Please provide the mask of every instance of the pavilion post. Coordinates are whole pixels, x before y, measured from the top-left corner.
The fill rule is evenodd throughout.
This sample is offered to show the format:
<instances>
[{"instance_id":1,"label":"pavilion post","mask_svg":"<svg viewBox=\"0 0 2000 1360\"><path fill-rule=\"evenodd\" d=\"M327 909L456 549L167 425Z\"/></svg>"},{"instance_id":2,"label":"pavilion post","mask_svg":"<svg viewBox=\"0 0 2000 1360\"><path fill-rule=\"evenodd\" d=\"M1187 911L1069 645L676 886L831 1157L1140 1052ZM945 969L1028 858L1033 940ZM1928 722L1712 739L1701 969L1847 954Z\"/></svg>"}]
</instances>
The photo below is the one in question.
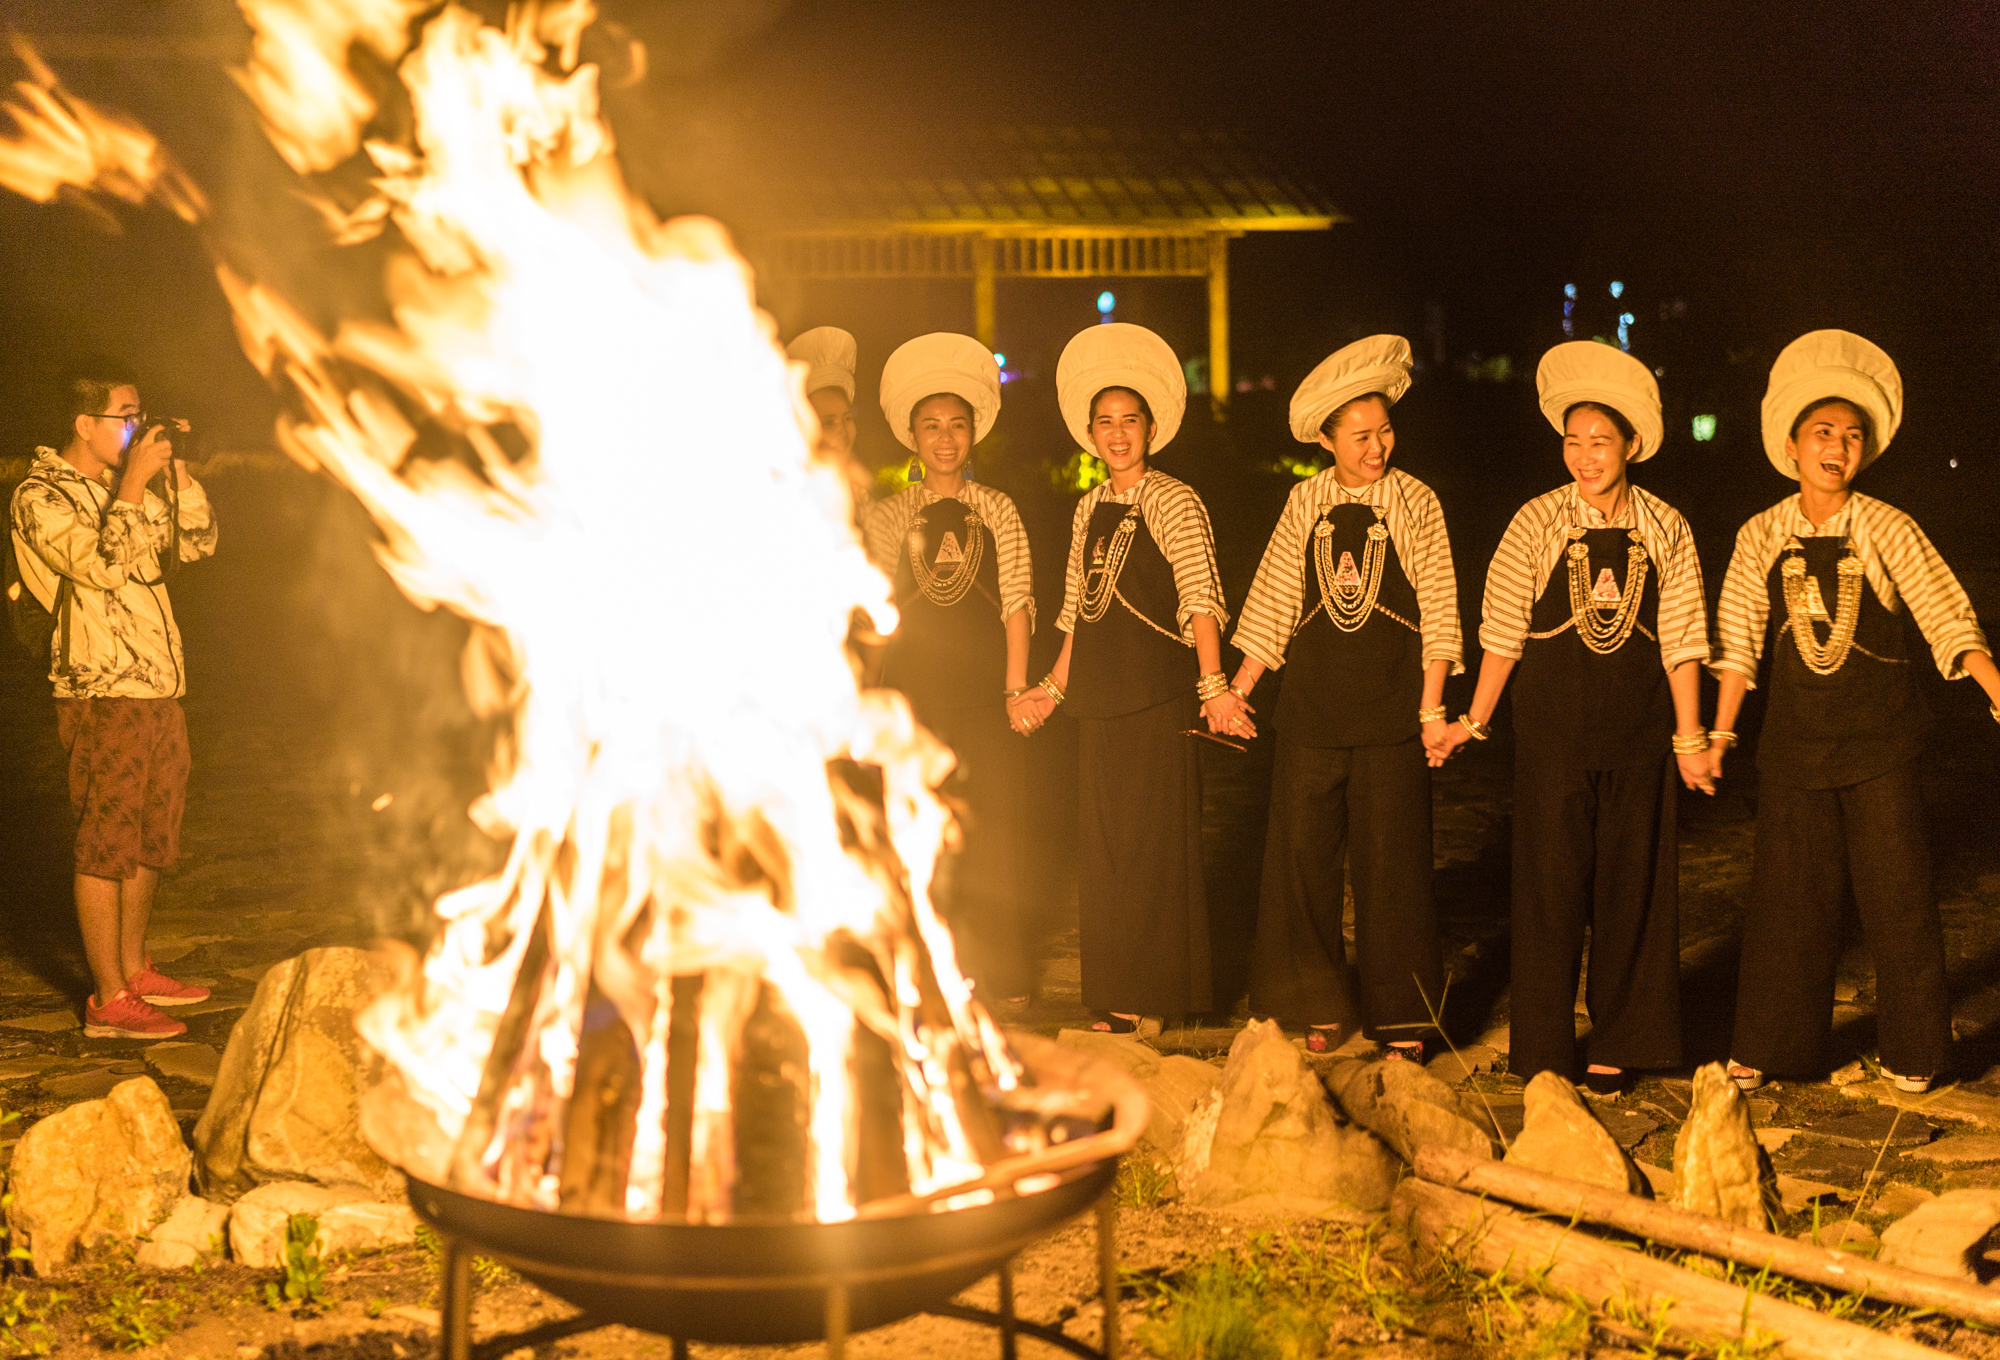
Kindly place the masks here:
<instances>
[{"instance_id":1,"label":"pavilion post","mask_svg":"<svg viewBox=\"0 0 2000 1360\"><path fill-rule=\"evenodd\" d=\"M1231 386L1229 359L1229 306L1227 260L1228 232L1209 232L1207 236L1209 327L1209 384L1214 418L1219 421L1226 419Z\"/></svg>"},{"instance_id":2,"label":"pavilion post","mask_svg":"<svg viewBox=\"0 0 2000 1360\"><path fill-rule=\"evenodd\" d=\"M995 242L991 236L981 234L973 242L975 334L980 343L991 353L996 346Z\"/></svg>"}]
</instances>

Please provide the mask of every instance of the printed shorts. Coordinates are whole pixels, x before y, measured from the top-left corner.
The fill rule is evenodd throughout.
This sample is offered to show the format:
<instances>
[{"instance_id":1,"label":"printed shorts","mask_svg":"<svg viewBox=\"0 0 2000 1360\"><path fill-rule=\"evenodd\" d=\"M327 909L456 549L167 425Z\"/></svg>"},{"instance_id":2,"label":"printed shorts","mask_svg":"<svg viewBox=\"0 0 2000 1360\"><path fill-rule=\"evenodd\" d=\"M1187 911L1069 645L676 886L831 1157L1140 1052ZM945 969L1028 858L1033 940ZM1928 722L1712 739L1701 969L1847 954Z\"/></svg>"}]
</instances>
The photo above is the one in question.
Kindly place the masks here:
<instances>
[{"instance_id":1,"label":"printed shorts","mask_svg":"<svg viewBox=\"0 0 2000 1360\"><path fill-rule=\"evenodd\" d=\"M132 877L139 866L163 869L176 860L190 761L184 714L177 699L98 698L56 700L59 736L67 754L70 798L78 823L74 862L78 874L121 880Z\"/></svg>"}]
</instances>

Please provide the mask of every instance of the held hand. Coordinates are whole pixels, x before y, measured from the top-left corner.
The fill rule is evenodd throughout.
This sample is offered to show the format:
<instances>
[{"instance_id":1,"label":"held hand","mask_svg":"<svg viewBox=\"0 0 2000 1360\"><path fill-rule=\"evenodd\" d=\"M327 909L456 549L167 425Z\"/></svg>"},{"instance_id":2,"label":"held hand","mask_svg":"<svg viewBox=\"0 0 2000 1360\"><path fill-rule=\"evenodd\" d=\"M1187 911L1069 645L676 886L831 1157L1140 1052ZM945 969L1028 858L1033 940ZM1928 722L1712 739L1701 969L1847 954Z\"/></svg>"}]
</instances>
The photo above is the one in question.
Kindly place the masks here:
<instances>
[{"instance_id":1,"label":"held hand","mask_svg":"<svg viewBox=\"0 0 2000 1360\"><path fill-rule=\"evenodd\" d=\"M1225 691L1202 704L1201 710L1212 733L1233 735L1252 738L1256 737L1256 730L1248 715L1253 711L1246 701L1232 691Z\"/></svg>"},{"instance_id":2,"label":"held hand","mask_svg":"<svg viewBox=\"0 0 2000 1360\"><path fill-rule=\"evenodd\" d=\"M1052 697L1037 686L1007 702L1005 706L1010 727L1017 733L1026 736L1039 729L1053 712L1056 706Z\"/></svg>"},{"instance_id":3,"label":"held hand","mask_svg":"<svg viewBox=\"0 0 2000 1360\"><path fill-rule=\"evenodd\" d=\"M1429 763L1434 767L1441 766L1461 747L1475 739L1461 722L1453 721L1443 724L1445 730L1442 742L1442 753L1430 756Z\"/></svg>"},{"instance_id":4,"label":"held hand","mask_svg":"<svg viewBox=\"0 0 2000 1360\"><path fill-rule=\"evenodd\" d=\"M1698 790L1713 797L1715 791L1715 776L1712 752L1705 751L1697 754L1675 756L1684 785L1690 790Z\"/></svg>"},{"instance_id":5,"label":"held hand","mask_svg":"<svg viewBox=\"0 0 2000 1360\"><path fill-rule=\"evenodd\" d=\"M1442 765L1449 757L1456 745L1450 741L1450 728L1459 726L1440 720L1422 723L1421 738L1428 762L1434 768ZM1463 731L1462 726L1457 729Z\"/></svg>"}]
</instances>

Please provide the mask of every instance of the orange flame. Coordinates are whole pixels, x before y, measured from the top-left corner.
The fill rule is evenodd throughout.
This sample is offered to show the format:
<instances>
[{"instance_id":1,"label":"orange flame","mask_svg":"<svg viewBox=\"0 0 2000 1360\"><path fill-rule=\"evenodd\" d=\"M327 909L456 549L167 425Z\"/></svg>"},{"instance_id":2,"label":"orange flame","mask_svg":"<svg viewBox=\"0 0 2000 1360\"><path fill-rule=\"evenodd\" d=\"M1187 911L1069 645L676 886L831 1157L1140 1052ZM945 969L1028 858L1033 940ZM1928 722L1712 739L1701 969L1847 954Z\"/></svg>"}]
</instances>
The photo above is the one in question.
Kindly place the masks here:
<instances>
[{"instance_id":1,"label":"orange flame","mask_svg":"<svg viewBox=\"0 0 2000 1360\"><path fill-rule=\"evenodd\" d=\"M375 196L349 212L322 205L337 236L358 240L392 223L404 244L386 279L394 324L348 323L329 340L271 290L218 267L246 354L299 399L277 433L289 455L347 485L382 528L379 560L411 600L473 621L463 672L475 709L509 722L474 821L512 846L501 873L439 899L440 930L419 971L364 1012L359 1026L435 1124L388 1153L475 1192L545 1208L562 1208L563 1113L574 1094L587 999L607 998L629 1034L642 1076L621 1210L637 1220L666 1213L669 1032L675 978L700 976L687 1217L729 1217L736 1177L731 1081L747 1018L768 987L807 1042L807 1211L825 1221L854 1216L860 1123L855 1044L864 1028L887 1041L897 1069L908 1188L924 1196L973 1180L1004 1153L983 1093L1017 1089L1025 1072L957 969L951 936L930 904L931 868L954 826L934 792L952 761L895 694L859 691L843 645L855 609L892 626L888 585L855 541L848 479L812 453L816 421L723 229L704 218L660 222L625 192L597 106L596 69L576 59L591 0L514 7L503 30L448 5L398 68L413 104L413 145L367 142ZM286 159L303 173L343 160L374 109L344 65L356 41L389 58L405 50L408 0L242 0L257 37L241 83ZM0 183L43 201L65 186L164 201L193 220L202 201L146 132L65 94L29 53L34 80L10 106L22 135L0 146ZM410 458L424 421L458 438L466 458ZM828 774L843 758L880 771L879 802Z\"/></svg>"},{"instance_id":2,"label":"orange flame","mask_svg":"<svg viewBox=\"0 0 2000 1360\"><path fill-rule=\"evenodd\" d=\"M0 186L39 202L50 202L65 188L96 189L135 205L153 196L186 221L195 222L206 214L207 203L199 188L187 178L150 133L126 117L102 111L64 88L25 40L15 36L11 42L30 77L13 85L14 99L0 101L0 107L15 123L16 135L0 140Z\"/></svg>"}]
</instances>

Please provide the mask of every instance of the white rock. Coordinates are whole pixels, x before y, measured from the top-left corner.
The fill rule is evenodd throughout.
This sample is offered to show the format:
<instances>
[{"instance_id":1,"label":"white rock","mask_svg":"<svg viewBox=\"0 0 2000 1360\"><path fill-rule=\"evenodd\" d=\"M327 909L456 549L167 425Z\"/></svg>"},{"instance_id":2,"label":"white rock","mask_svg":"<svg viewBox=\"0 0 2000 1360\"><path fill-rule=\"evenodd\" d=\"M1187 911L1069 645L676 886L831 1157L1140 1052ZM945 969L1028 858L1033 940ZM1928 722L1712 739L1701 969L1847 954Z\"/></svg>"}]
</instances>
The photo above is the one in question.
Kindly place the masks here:
<instances>
[{"instance_id":1,"label":"white rock","mask_svg":"<svg viewBox=\"0 0 2000 1360\"><path fill-rule=\"evenodd\" d=\"M1260 1196L1275 1196L1296 1211L1340 1205L1372 1210L1386 1207L1397 1173L1390 1151L1366 1132L1342 1123L1314 1073L1275 1023L1254 1021L1234 1040L1220 1086L1195 1107L1174 1162L1188 1201L1215 1209Z\"/></svg>"},{"instance_id":2,"label":"white rock","mask_svg":"<svg viewBox=\"0 0 2000 1360\"><path fill-rule=\"evenodd\" d=\"M238 1200L231 1211L228 1225L230 1249L238 1263L266 1269L282 1263L288 1220L296 1214L312 1214L318 1221L317 1249L322 1256L341 1251L364 1252L414 1242L417 1220L409 1206L376 1201L367 1186L324 1186L303 1182L278 1182L256 1188Z\"/></svg>"},{"instance_id":3,"label":"white rock","mask_svg":"<svg viewBox=\"0 0 2000 1360\"><path fill-rule=\"evenodd\" d=\"M1063 1046L1079 1050L1118 1066L1141 1084L1149 1099L1149 1119L1141 1141L1161 1155L1172 1155L1180 1145L1190 1112L1222 1082L1222 1070L1210 1063L1184 1055L1164 1056L1134 1035L1113 1035L1087 1030L1062 1030L1057 1041Z\"/></svg>"},{"instance_id":4,"label":"white rock","mask_svg":"<svg viewBox=\"0 0 2000 1360\"><path fill-rule=\"evenodd\" d=\"M168 1271L190 1268L205 1259L218 1259L226 1254L229 1206L216 1204L196 1196L189 1196L181 1200L167 1219L152 1230L138 1248L135 1259L141 1270Z\"/></svg>"},{"instance_id":5,"label":"white rock","mask_svg":"<svg viewBox=\"0 0 2000 1360\"><path fill-rule=\"evenodd\" d=\"M1750 1108L1722 1063L1711 1063L1696 1070L1690 1090L1690 1110L1676 1139L1674 1155L1675 1203L1686 1209L1719 1217L1761 1231L1769 1226L1770 1170L1768 1158L1754 1136Z\"/></svg>"},{"instance_id":6,"label":"white rock","mask_svg":"<svg viewBox=\"0 0 2000 1360\"><path fill-rule=\"evenodd\" d=\"M1921 1206L1906 1217L1890 1225L1882 1234L1882 1261L1924 1273L1978 1282L1972 1262L1996 1227L2000 1227L2000 1191L1967 1189L1949 1192Z\"/></svg>"},{"instance_id":7,"label":"white rock","mask_svg":"<svg viewBox=\"0 0 2000 1360\"><path fill-rule=\"evenodd\" d=\"M374 1199L392 1202L405 1196L403 1179L361 1138L357 1098L379 1069L354 1030L355 1014L376 996L391 975L386 956L353 948L321 948L274 966L263 975L251 1004L232 1031L194 1137L201 1191L212 1200L231 1202L263 1182L297 1181L368 1186Z\"/></svg>"},{"instance_id":8,"label":"white rock","mask_svg":"<svg viewBox=\"0 0 2000 1360\"><path fill-rule=\"evenodd\" d=\"M1816 1236L1811 1227L1795 1235L1797 1241L1826 1248L1852 1251L1862 1254L1872 1254L1879 1241L1875 1232L1866 1225L1849 1219L1822 1224Z\"/></svg>"},{"instance_id":9,"label":"white rock","mask_svg":"<svg viewBox=\"0 0 2000 1360\"><path fill-rule=\"evenodd\" d=\"M1524 1125L1503 1159L1530 1169L1637 1195L1650 1184L1582 1100L1571 1083L1552 1070L1541 1071L1529 1082L1524 1093Z\"/></svg>"},{"instance_id":10,"label":"white rock","mask_svg":"<svg viewBox=\"0 0 2000 1360\"><path fill-rule=\"evenodd\" d=\"M32 1125L15 1149L8 1178L13 1200L5 1211L15 1244L28 1247L37 1275L59 1275L81 1251L112 1241L131 1243L167 1218L188 1193L191 1159L166 1096L149 1077L120 1082L106 1097L73 1105Z\"/></svg>"}]
</instances>

